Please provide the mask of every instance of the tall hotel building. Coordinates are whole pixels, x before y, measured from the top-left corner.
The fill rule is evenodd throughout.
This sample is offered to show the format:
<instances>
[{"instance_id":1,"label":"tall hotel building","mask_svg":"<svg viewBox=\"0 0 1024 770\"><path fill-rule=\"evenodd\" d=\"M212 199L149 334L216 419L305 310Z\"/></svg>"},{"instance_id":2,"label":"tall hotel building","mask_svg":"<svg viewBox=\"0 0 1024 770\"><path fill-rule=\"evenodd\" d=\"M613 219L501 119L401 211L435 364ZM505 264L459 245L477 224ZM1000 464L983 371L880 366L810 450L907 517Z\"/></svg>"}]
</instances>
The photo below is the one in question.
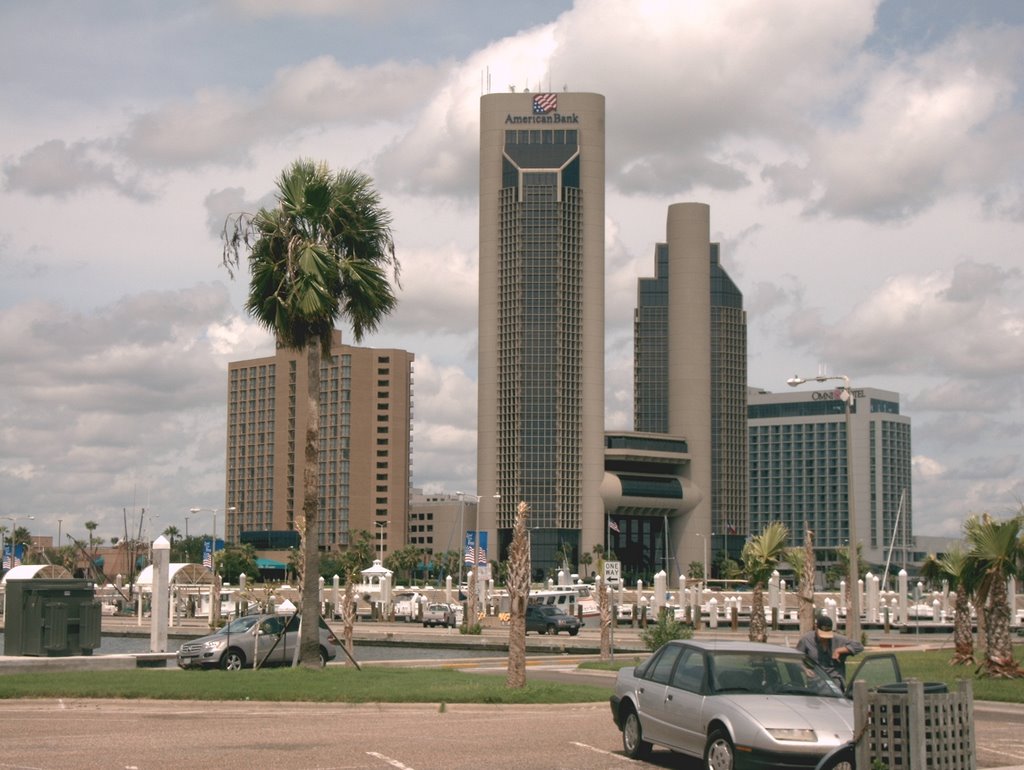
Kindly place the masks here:
<instances>
[{"instance_id":1,"label":"tall hotel building","mask_svg":"<svg viewBox=\"0 0 1024 770\"><path fill-rule=\"evenodd\" d=\"M852 389L855 398L850 417L853 443L852 457L847 455L845 405L836 390L799 390L788 394L749 389L750 505L750 531L757 534L771 521L780 521L789 529L791 542L801 542L805 526L814 531L819 558L828 561L831 549L848 547L850 505L847 466L852 462L853 490L857 540L863 544L863 557L870 565L884 565L891 546L897 554L913 549L911 490L911 418L900 414L899 393L871 388Z\"/></svg>"},{"instance_id":2,"label":"tall hotel building","mask_svg":"<svg viewBox=\"0 0 1024 770\"><path fill-rule=\"evenodd\" d=\"M320 436L320 523L319 542L321 551L343 550L358 529L371 532L377 553L402 547L407 537L411 473L412 354L402 350L361 348L342 344L340 332L335 332L330 356L323 358L321 372ZM298 541L294 518L301 512L306 403L306 367L294 350L279 348L274 356L229 363L228 386L225 538L229 542L251 542L260 552L281 554Z\"/></svg>"},{"instance_id":3,"label":"tall hotel building","mask_svg":"<svg viewBox=\"0 0 1024 770\"><path fill-rule=\"evenodd\" d=\"M600 491L604 458L604 256L605 104L603 95L584 93L524 93L485 94L481 99L480 170L478 456L479 527L492 533L500 550L490 558L505 558L519 500L529 504L533 567L540 572L556 565L555 549L567 543L577 555L604 541L605 519Z\"/></svg>"},{"instance_id":4,"label":"tall hotel building","mask_svg":"<svg viewBox=\"0 0 1024 770\"><path fill-rule=\"evenodd\" d=\"M746 320L741 293L719 262L719 244L710 242L710 208L704 203L679 203L668 208L667 242L655 245L655 277L639 279L634 324L634 430L643 433L667 434L684 438L690 460L684 465L675 516L664 520L670 530L668 537L682 573L690 561L702 561L706 548L710 555L726 547L738 553L747 530L746 361ZM644 527L643 522L626 520L628 526ZM646 526L657 530L657 520Z\"/></svg>"}]
</instances>

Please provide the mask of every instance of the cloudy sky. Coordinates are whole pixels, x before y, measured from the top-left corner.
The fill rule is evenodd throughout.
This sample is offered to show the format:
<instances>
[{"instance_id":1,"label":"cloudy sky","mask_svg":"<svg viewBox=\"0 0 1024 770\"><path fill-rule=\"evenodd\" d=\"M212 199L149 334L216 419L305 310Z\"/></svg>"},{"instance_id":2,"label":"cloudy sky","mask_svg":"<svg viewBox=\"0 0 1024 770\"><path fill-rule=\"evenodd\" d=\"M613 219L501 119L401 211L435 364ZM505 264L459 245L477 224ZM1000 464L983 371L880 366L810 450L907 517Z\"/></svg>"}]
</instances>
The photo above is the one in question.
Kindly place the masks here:
<instances>
[{"instance_id":1,"label":"cloudy sky","mask_svg":"<svg viewBox=\"0 0 1024 770\"><path fill-rule=\"evenodd\" d=\"M0 517L15 516L37 534L84 534L89 519L109 538L147 509L150 536L172 524L183 530L187 508L223 505L226 362L270 354L272 342L241 310L246 281L232 281L220 265L219 235L226 215L266 203L278 173L300 155L370 172L393 214L403 278L399 309L365 345L407 348L416 354L414 484L433 492L475 489L478 105L484 88L603 92L607 101L606 296L607 428L631 426L631 315L638 277L653 274L654 243L665 238L666 208L677 201L706 201L724 265L746 295L750 384L778 391L792 374L847 373L855 385L897 390L913 423L915 528L918 534L954 535L968 512L1009 513L1024 499L1021 435L1024 431L1024 5L1004 0L516 0L177 0L38 1L0 5Z\"/></svg>"}]
</instances>

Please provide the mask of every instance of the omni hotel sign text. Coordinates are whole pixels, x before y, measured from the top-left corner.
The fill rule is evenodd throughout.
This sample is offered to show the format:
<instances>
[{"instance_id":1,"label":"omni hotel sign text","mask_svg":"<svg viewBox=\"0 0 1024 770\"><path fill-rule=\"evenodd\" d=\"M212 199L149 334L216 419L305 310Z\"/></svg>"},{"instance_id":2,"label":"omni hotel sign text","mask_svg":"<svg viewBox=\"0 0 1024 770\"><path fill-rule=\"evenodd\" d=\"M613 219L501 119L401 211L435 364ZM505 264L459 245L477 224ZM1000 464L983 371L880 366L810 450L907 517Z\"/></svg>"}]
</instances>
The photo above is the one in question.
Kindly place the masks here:
<instances>
[{"instance_id":1,"label":"omni hotel sign text","mask_svg":"<svg viewBox=\"0 0 1024 770\"><path fill-rule=\"evenodd\" d=\"M841 389L826 391L816 391L811 393L812 400L820 400L824 401L841 400ZM851 396L855 398L865 398L865 391L858 389L850 389Z\"/></svg>"}]
</instances>

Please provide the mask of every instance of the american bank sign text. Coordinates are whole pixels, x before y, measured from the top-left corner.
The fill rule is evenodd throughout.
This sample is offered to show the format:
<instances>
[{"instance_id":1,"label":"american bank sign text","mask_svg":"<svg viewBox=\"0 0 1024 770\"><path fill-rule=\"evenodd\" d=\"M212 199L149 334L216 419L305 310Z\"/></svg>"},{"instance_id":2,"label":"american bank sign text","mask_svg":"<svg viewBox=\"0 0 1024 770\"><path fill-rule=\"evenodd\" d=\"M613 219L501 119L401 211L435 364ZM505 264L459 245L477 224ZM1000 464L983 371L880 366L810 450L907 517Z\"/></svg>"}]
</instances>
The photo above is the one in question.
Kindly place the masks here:
<instances>
[{"instance_id":1,"label":"american bank sign text","mask_svg":"<svg viewBox=\"0 0 1024 770\"><path fill-rule=\"evenodd\" d=\"M564 115L556 113L551 114L537 115L517 115L507 114L505 121L506 125L511 124L579 124L579 118L578 114Z\"/></svg>"}]
</instances>

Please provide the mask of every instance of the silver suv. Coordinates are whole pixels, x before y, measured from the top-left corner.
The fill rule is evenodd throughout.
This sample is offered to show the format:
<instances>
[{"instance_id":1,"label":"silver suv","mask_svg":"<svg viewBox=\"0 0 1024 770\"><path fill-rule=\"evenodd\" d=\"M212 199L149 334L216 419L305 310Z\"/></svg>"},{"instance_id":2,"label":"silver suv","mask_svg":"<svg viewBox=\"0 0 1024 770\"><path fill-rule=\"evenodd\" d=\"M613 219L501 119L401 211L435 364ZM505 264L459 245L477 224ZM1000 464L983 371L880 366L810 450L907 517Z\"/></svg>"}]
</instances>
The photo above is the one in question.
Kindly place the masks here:
<instances>
[{"instance_id":1,"label":"silver suv","mask_svg":"<svg viewBox=\"0 0 1024 770\"><path fill-rule=\"evenodd\" d=\"M212 634L184 643L177 653L177 665L182 668L208 668L219 667L225 670L238 670L255 665L261 667L291 665L298 642L299 615L262 614L239 617ZM340 642L321 617L319 621L320 661L322 666L335 658Z\"/></svg>"}]
</instances>

